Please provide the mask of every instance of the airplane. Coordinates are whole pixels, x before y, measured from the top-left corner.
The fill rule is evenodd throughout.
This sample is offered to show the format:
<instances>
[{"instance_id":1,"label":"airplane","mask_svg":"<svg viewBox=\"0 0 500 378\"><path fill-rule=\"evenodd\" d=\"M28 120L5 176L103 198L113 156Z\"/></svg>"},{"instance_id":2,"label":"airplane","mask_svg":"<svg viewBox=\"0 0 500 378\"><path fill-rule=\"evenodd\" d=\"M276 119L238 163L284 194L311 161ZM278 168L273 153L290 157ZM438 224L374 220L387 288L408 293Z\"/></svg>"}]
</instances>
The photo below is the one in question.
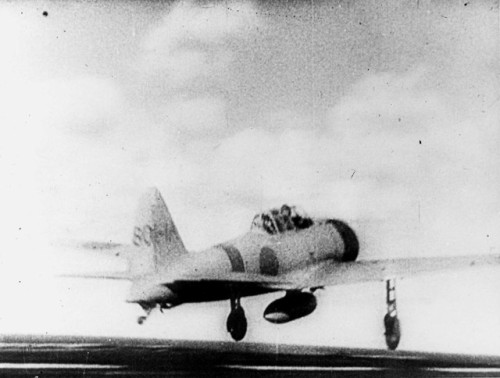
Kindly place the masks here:
<instances>
[{"instance_id":1,"label":"airplane","mask_svg":"<svg viewBox=\"0 0 500 378\"><path fill-rule=\"evenodd\" d=\"M269 304L263 314L264 319L275 324L285 323L310 315L318 307L314 292L327 286L372 281L385 281L387 313L384 317L385 339L388 349L395 350L400 342L401 328L396 305L396 279L417 274L459 268L500 264L500 255L478 255L450 257L416 258L376 260L357 260L360 250L360 245L356 233L346 222L332 218L311 218L294 206L285 205L255 215L248 232L236 238L195 253L186 250L168 209L158 189L152 187L143 195L138 207L131 245L89 242L84 247L96 250L107 250L128 260L128 270L121 272L108 272L72 275L71 277L122 279L133 281L126 302L140 304L145 313L136 320L142 325L153 309L158 308L162 311L186 303L229 300L230 310L226 323L227 331L236 342L242 340L247 332L247 321L241 300L245 297L280 291L284 291L285 295Z\"/></svg>"}]
</instances>

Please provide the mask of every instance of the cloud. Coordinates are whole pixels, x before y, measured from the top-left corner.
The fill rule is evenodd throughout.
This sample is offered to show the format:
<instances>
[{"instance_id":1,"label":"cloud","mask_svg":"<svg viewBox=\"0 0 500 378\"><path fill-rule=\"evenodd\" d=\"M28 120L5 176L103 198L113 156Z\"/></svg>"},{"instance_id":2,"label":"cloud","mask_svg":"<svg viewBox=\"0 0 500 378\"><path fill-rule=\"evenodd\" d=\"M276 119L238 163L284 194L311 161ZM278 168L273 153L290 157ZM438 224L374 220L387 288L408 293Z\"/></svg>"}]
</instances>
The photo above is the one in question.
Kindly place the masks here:
<instances>
[{"instance_id":1,"label":"cloud","mask_svg":"<svg viewBox=\"0 0 500 378\"><path fill-rule=\"evenodd\" d=\"M162 112L165 122L180 133L185 133L186 137L193 133L210 135L216 133L220 128L225 128L227 124L226 115L226 102L220 98L212 97L199 97L190 99L178 98L169 100L167 105L165 105Z\"/></svg>"},{"instance_id":2,"label":"cloud","mask_svg":"<svg viewBox=\"0 0 500 378\"><path fill-rule=\"evenodd\" d=\"M123 170L119 168L121 159L118 146L112 144L115 132L123 121L125 102L120 89L112 80L93 76L80 76L69 79L56 78L49 80L25 82L14 79L7 88L0 88L0 98L6 109L0 116L3 126L0 132L1 158L0 164L3 172L9 177L9 184L2 187L1 196L6 202L3 207L10 216L2 224L9 235L18 239L16 245L21 241L31 244L65 234L72 226L81 223L86 214L85 198L89 193L84 191L100 181L105 185L116 182ZM79 213L84 216L79 219L74 213ZM26 246L25 251L32 250Z\"/></svg>"},{"instance_id":3,"label":"cloud","mask_svg":"<svg viewBox=\"0 0 500 378\"><path fill-rule=\"evenodd\" d=\"M494 140L488 137L492 122L498 122L498 117L491 113L482 117L468 118L469 113L456 107L461 101L450 102L448 93L436 90L428 82L429 70L421 69L409 74L382 73L365 77L354 86L351 92L328 111L322 130L311 130L304 127L303 116L290 111L279 112L278 116L270 114L269 119L281 119L284 126L298 123L298 127L248 128L222 141L212 158L207 158L203 189L198 195L210 204L223 200L255 209L279 205L283 202L296 202L313 213L343 218L355 222L371 255L416 255L454 253L487 252L500 236L494 231L498 216L490 206L498 201L494 188L499 176L493 173L498 157Z\"/></svg>"},{"instance_id":4,"label":"cloud","mask_svg":"<svg viewBox=\"0 0 500 378\"><path fill-rule=\"evenodd\" d=\"M143 43L143 54L140 65L143 71L148 75L163 74L170 85L176 87L185 85L189 81L201 76L205 78L222 73L231 61L231 50L228 44L229 41L249 38L251 32L255 30L259 22L253 7L250 3L218 3L204 7L187 2L179 2L165 15L160 24L150 31Z\"/></svg>"},{"instance_id":5,"label":"cloud","mask_svg":"<svg viewBox=\"0 0 500 378\"><path fill-rule=\"evenodd\" d=\"M473 112L460 109L476 93L465 78L459 84L469 92L450 84L465 68L448 67L455 75L441 75L443 71L423 66L406 73L385 72L362 77L330 110L322 108L329 100L315 107L315 117L308 115L308 93L299 91L300 103L289 92L284 96L256 80L272 74L280 79L279 84L293 81L298 75L292 63L296 61L296 45L285 45L287 54L273 45L255 43L252 39L264 25L251 3L218 3L208 8L189 2L172 3L170 10L146 36L142 44L139 76L119 87L114 79L84 76L25 87L29 104L36 103L32 117L21 117L18 124L44 127L26 127L17 132L20 142L25 134L42 140L42 155L32 157L40 163L46 189L50 187L51 220L62 214L59 226L96 233L91 227L94 214L99 214L99 236L117 232L128 237L128 227L114 221L118 215L133 214L134 202L141 188L148 185L159 185L173 209L181 209L179 221L184 229L207 229L206 236L193 232L194 244L201 246L235 235L236 221L226 224L228 218L249 221L255 210L288 202L298 203L311 212L351 219L376 219L381 226L370 234L373 240L398 240L399 245L389 245L390 251L407 248L410 243L389 233L401 228L415 240L430 230L454 239L453 223L463 234L478 233L491 218L488 206L496 199L491 188L496 186L495 163L498 159L493 141L498 117L490 111L481 115L495 92L484 83L483 70L473 77L485 99L471 104ZM298 36L277 20L274 34L263 29L264 36ZM140 105L136 94L153 85L162 89ZM274 75L278 60L265 54L265 49L291 63L282 65L284 76ZM330 68L326 74L317 64L317 76L333 89ZM213 90L214 81L234 84L234 91ZM222 219L220 228L212 230L206 220L205 208L213 219ZM236 57L241 76L233 80L232 62ZM15 100L21 112L32 107ZM488 220L470 223L485 213ZM19 90L15 97L22 100L25 92ZM8 100L10 93L6 90L1 99ZM104 196L111 192L116 193L111 200ZM264 88L266 94L259 97L259 88ZM267 101L262 107L258 97ZM77 210L80 218L70 216Z\"/></svg>"},{"instance_id":6,"label":"cloud","mask_svg":"<svg viewBox=\"0 0 500 378\"><path fill-rule=\"evenodd\" d=\"M425 70L419 69L409 74L403 75L397 75L390 73L382 73L366 77L355 84L348 95L343 98L330 112L332 127L343 130L347 133L355 132L360 133L370 132L375 133L382 131L386 133L409 133L416 134L441 114L440 112L443 107L435 90L421 87L421 82L425 74Z\"/></svg>"},{"instance_id":7,"label":"cloud","mask_svg":"<svg viewBox=\"0 0 500 378\"><path fill-rule=\"evenodd\" d=\"M166 48L172 49L179 45L189 41L196 40L207 43L216 43L230 36L238 35L243 36L245 33L254 28L256 19L253 7L250 3L238 3L234 2L213 4L205 6L196 5L189 2L179 2L175 6L163 19L161 24L153 30L145 42L146 49L151 50Z\"/></svg>"},{"instance_id":8,"label":"cloud","mask_svg":"<svg viewBox=\"0 0 500 378\"><path fill-rule=\"evenodd\" d=\"M55 79L40 83L31 90L32 102L35 117L39 117L39 121L49 128L58 128L57 132L61 132L78 136L87 136L102 137L116 127L119 122L120 116L126 107L124 98L120 89L111 79L92 76L80 76L68 80L64 79Z\"/></svg>"}]
</instances>

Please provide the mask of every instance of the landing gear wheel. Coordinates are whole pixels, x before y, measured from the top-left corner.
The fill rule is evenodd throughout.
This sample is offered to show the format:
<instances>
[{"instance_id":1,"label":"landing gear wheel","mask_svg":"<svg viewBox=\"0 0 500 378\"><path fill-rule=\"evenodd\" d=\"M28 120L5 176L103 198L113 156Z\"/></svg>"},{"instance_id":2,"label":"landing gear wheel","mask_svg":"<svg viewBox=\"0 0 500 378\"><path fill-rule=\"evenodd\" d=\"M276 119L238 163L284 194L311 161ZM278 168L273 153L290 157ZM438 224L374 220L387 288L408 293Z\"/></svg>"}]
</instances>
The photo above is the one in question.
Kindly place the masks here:
<instances>
[{"instance_id":1,"label":"landing gear wheel","mask_svg":"<svg viewBox=\"0 0 500 378\"><path fill-rule=\"evenodd\" d=\"M396 284L395 279L387 279L386 282L386 296L387 312L384 318L385 334L386 344L389 350L395 350L400 342L401 334L401 329L399 320L397 316L396 295Z\"/></svg>"},{"instance_id":2,"label":"landing gear wheel","mask_svg":"<svg viewBox=\"0 0 500 378\"><path fill-rule=\"evenodd\" d=\"M391 316L390 314L386 314L384 318L385 332L386 346L391 350L395 350L400 342L401 334L400 322L397 316Z\"/></svg>"},{"instance_id":3,"label":"landing gear wheel","mask_svg":"<svg viewBox=\"0 0 500 378\"><path fill-rule=\"evenodd\" d=\"M139 302L139 304L144 311L145 311L145 315L137 317L137 322L140 326L141 325L145 322L152 311L156 306L156 304L154 303L149 303Z\"/></svg>"},{"instance_id":4,"label":"landing gear wheel","mask_svg":"<svg viewBox=\"0 0 500 378\"><path fill-rule=\"evenodd\" d=\"M231 311L227 319L226 327L227 325L227 330L235 341L239 341L243 339L246 334L247 330L247 322L244 311L242 307L238 307Z\"/></svg>"}]
</instances>

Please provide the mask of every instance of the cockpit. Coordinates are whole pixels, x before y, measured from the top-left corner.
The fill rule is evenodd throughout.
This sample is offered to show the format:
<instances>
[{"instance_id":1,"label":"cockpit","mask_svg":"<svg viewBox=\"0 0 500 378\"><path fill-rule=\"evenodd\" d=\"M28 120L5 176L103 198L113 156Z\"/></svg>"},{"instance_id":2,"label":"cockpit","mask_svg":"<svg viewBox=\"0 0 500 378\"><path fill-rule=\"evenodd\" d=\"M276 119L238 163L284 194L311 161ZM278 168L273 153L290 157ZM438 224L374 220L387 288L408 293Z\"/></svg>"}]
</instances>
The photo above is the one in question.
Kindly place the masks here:
<instances>
[{"instance_id":1,"label":"cockpit","mask_svg":"<svg viewBox=\"0 0 500 378\"><path fill-rule=\"evenodd\" d=\"M272 235L289 231L297 231L311 227L314 223L312 219L294 206L289 206L285 204L280 209L276 208L270 209L270 210L256 215L253 220L251 227L251 230L262 231Z\"/></svg>"}]
</instances>

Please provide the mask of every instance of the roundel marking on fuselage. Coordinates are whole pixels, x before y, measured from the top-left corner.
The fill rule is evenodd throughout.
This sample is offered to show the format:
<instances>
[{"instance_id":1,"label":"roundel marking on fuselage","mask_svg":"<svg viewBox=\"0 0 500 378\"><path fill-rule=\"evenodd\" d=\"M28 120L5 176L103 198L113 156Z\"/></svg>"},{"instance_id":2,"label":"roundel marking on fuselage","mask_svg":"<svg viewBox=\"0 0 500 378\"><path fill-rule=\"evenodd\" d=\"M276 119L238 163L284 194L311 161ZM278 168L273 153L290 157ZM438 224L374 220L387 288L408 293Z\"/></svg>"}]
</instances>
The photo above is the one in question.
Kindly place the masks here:
<instances>
[{"instance_id":1,"label":"roundel marking on fuselage","mask_svg":"<svg viewBox=\"0 0 500 378\"><path fill-rule=\"evenodd\" d=\"M276 276L279 270L279 262L275 251L268 247L262 247L259 258L260 273L262 274Z\"/></svg>"},{"instance_id":2,"label":"roundel marking on fuselage","mask_svg":"<svg viewBox=\"0 0 500 378\"><path fill-rule=\"evenodd\" d=\"M224 250L228 257L230 261L231 267L233 272L245 272L244 262L240 252L237 248L232 245L228 244L224 244L219 246Z\"/></svg>"}]
</instances>

